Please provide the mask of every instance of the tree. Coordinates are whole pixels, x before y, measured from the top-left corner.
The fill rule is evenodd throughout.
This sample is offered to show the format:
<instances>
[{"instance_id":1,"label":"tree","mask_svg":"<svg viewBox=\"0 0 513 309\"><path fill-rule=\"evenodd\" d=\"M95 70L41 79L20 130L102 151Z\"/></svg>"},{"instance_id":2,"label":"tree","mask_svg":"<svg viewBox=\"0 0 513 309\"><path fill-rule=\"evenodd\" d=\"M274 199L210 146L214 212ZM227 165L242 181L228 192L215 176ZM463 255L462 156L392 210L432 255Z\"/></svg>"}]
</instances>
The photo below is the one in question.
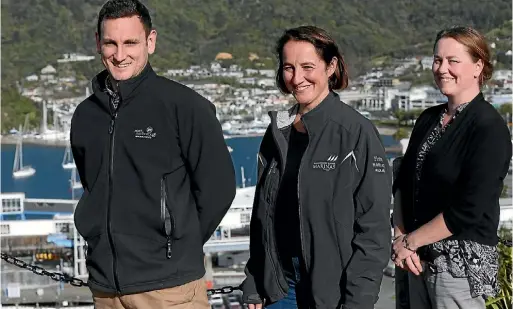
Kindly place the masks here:
<instances>
[{"instance_id":1,"label":"tree","mask_svg":"<svg viewBox=\"0 0 513 309\"><path fill-rule=\"evenodd\" d=\"M510 103L506 103L501 105L498 110L501 115L505 117L507 116L511 117L512 113L512 104Z\"/></svg>"},{"instance_id":2,"label":"tree","mask_svg":"<svg viewBox=\"0 0 513 309\"><path fill-rule=\"evenodd\" d=\"M403 128L398 128L394 134L393 135L393 136L396 141L400 141L401 139L408 138L410 133L409 132L407 129Z\"/></svg>"},{"instance_id":3,"label":"tree","mask_svg":"<svg viewBox=\"0 0 513 309\"><path fill-rule=\"evenodd\" d=\"M2 87L2 91L1 96L2 96L1 125L1 129L2 133L6 133L13 128L18 129L20 125L24 126L25 115L29 113L29 118L28 129L33 129L38 127L40 122L40 112L33 101L23 96L15 89Z\"/></svg>"},{"instance_id":4,"label":"tree","mask_svg":"<svg viewBox=\"0 0 513 309\"><path fill-rule=\"evenodd\" d=\"M401 110L402 109L397 109L394 113L394 115L397 120L397 124L398 128L401 127L401 122L405 120L405 111Z\"/></svg>"},{"instance_id":5,"label":"tree","mask_svg":"<svg viewBox=\"0 0 513 309\"><path fill-rule=\"evenodd\" d=\"M500 114L507 123L509 125L511 124L512 120L512 104L510 103L505 103L507 104L502 104L498 109L499 114Z\"/></svg>"},{"instance_id":6,"label":"tree","mask_svg":"<svg viewBox=\"0 0 513 309\"><path fill-rule=\"evenodd\" d=\"M509 186L507 184L503 184L502 193L501 191L501 196L499 197L504 198L510 197L509 196L508 192L509 190Z\"/></svg>"},{"instance_id":7,"label":"tree","mask_svg":"<svg viewBox=\"0 0 513 309\"><path fill-rule=\"evenodd\" d=\"M513 276L512 271L512 250L511 245L505 245L507 243L511 244L512 237L510 229L503 227L501 227L498 232L500 239L502 240L497 246L499 257L499 261L498 280L500 284L500 291L497 297L487 299L486 304L486 309L512 309L512 296L513 292L512 285Z\"/></svg>"}]
</instances>

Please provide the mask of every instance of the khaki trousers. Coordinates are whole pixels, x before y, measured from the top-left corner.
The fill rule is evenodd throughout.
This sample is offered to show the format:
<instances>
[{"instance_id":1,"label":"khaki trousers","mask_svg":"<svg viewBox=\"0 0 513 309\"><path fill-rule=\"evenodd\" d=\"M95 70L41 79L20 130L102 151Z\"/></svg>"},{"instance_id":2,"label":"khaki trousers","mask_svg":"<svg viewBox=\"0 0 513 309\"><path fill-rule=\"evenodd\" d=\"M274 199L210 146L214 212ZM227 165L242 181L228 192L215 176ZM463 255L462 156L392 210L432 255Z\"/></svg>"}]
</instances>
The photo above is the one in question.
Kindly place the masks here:
<instances>
[{"instance_id":1,"label":"khaki trousers","mask_svg":"<svg viewBox=\"0 0 513 309\"><path fill-rule=\"evenodd\" d=\"M96 291L92 290L95 309L185 309L211 309L210 305L208 301L206 283L204 279L200 279L180 286L175 287L134 294L120 296L113 294Z\"/></svg>"}]
</instances>

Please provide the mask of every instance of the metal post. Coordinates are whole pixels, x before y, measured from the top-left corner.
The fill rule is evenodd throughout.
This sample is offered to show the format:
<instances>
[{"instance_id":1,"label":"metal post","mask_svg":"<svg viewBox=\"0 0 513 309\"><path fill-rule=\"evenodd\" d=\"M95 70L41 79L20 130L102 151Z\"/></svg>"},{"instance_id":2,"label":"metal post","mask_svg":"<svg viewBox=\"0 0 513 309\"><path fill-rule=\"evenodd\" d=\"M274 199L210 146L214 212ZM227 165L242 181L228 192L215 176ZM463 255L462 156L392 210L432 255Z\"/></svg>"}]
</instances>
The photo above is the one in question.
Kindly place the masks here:
<instances>
[{"instance_id":1,"label":"metal post","mask_svg":"<svg viewBox=\"0 0 513 309\"><path fill-rule=\"evenodd\" d=\"M84 250L85 242L83 238L79 235L73 223L73 240L74 262L74 276L78 278L86 278L88 275L86 265L86 255Z\"/></svg>"},{"instance_id":2,"label":"metal post","mask_svg":"<svg viewBox=\"0 0 513 309\"><path fill-rule=\"evenodd\" d=\"M76 276L79 274L78 265L79 267L78 260L78 234L75 227L73 225L73 247L74 259L73 257L74 265L74 276Z\"/></svg>"},{"instance_id":3,"label":"metal post","mask_svg":"<svg viewBox=\"0 0 513 309\"><path fill-rule=\"evenodd\" d=\"M211 253L205 253L204 259L205 269L205 280L207 284L207 288L212 289L210 288L214 288L213 273L212 257Z\"/></svg>"}]
</instances>

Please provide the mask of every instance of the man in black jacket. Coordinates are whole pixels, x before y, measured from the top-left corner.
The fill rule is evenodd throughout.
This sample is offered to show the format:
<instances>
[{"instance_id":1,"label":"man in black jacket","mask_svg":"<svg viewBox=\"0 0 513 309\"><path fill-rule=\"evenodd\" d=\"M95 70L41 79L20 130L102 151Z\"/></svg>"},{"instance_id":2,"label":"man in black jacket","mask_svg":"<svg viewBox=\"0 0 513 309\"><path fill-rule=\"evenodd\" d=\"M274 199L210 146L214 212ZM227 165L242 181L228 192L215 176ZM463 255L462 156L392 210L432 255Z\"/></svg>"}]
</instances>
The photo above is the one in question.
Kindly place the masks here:
<instances>
[{"instance_id":1,"label":"man in black jacket","mask_svg":"<svg viewBox=\"0 0 513 309\"><path fill-rule=\"evenodd\" d=\"M157 34L152 25L147 8L137 0L110 0L102 8L99 14L96 38L98 52L106 69L92 80L93 94L78 106L72 118L71 144L78 171L85 191L75 210L75 222L77 229L87 242L87 266L89 273L89 285L93 293L96 308L209 308L204 279L203 246L216 228L230 206L235 194L235 182L233 166L213 105L191 89L157 75L148 62L148 56L154 52Z\"/></svg>"}]
</instances>

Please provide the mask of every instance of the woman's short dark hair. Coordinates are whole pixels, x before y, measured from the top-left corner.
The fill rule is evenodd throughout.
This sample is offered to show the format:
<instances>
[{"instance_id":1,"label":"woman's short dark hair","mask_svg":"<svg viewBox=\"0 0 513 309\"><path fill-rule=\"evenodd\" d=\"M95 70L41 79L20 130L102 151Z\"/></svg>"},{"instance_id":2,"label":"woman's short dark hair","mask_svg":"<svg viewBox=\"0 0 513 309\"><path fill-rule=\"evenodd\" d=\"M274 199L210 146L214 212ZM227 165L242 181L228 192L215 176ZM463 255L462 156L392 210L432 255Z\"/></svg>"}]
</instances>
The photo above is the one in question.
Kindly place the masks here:
<instances>
[{"instance_id":1,"label":"woman's short dark hair","mask_svg":"<svg viewBox=\"0 0 513 309\"><path fill-rule=\"evenodd\" d=\"M97 24L97 33L101 38L102 22L106 19L115 19L127 17L137 16L139 17L144 28L147 36L148 36L152 29L152 24L151 17L147 8L144 4L137 0L109 0L104 4L99 13Z\"/></svg>"},{"instance_id":2,"label":"woman's short dark hair","mask_svg":"<svg viewBox=\"0 0 513 309\"><path fill-rule=\"evenodd\" d=\"M348 77L346 65L337 45L330 35L323 29L313 26L301 26L299 27L286 30L285 32L277 42L276 51L279 63L278 69L276 75L276 81L279 88L283 93L289 94L290 92L285 85L282 72L283 68L283 49L285 44L290 41L302 41L311 43L315 48L318 54L328 66L334 57L338 59L334 74L329 77L329 90L335 90L347 88L348 82Z\"/></svg>"},{"instance_id":3,"label":"woman's short dark hair","mask_svg":"<svg viewBox=\"0 0 513 309\"><path fill-rule=\"evenodd\" d=\"M485 37L476 30L470 27L457 26L441 30L437 35L435 41L433 48L435 52L437 42L443 38L451 38L455 40L466 47L467 50L474 62L482 60L483 64L483 68L479 78L479 84L482 85L492 77L493 69L493 65L490 60L490 51Z\"/></svg>"}]
</instances>

